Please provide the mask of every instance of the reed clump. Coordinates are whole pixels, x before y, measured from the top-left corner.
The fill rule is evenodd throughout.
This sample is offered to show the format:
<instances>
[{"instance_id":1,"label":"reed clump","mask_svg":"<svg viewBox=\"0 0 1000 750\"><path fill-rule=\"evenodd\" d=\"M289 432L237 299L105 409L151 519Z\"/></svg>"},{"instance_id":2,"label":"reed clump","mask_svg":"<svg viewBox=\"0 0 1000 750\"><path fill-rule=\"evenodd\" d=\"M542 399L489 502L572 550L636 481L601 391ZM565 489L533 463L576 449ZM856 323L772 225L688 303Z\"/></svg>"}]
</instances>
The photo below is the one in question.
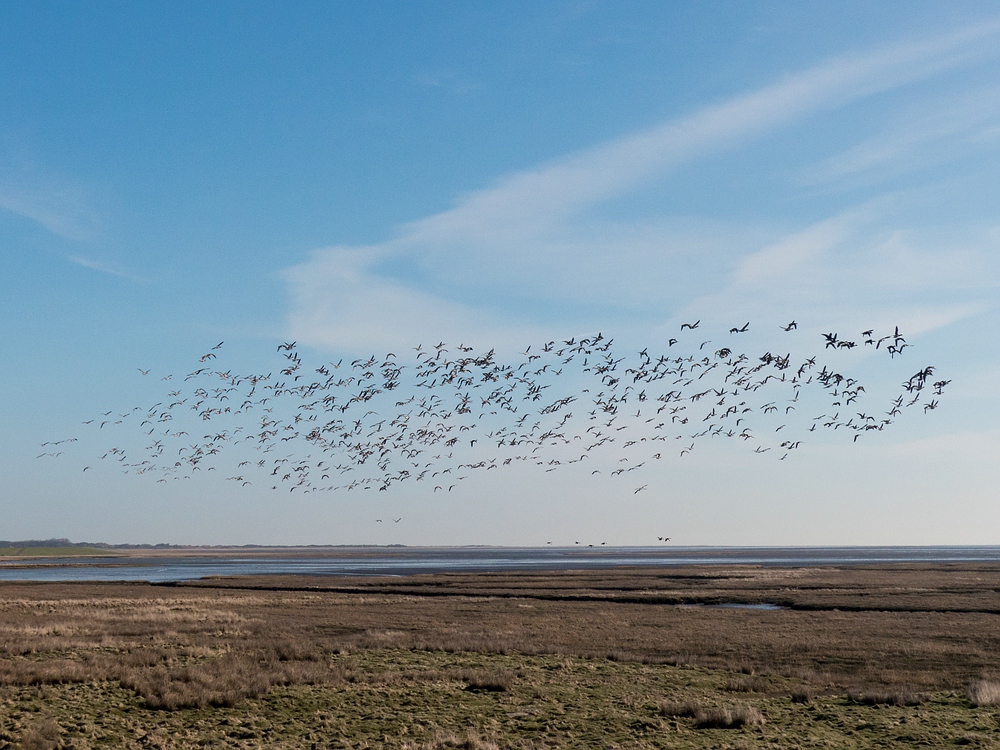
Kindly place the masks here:
<instances>
[{"instance_id":1,"label":"reed clump","mask_svg":"<svg viewBox=\"0 0 1000 750\"><path fill-rule=\"evenodd\" d=\"M499 750L499 745L493 740L484 737L471 730L463 735L459 735L449 732L438 730L429 742L406 742L401 746L401 750Z\"/></svg>"},{"instance_id":2,"label":"reed clump","mask_svg":"<svg viewBox=\"0 0 1000 750\"><path fill-rule=\"evenodd\" d=\"M462 670L459 675L466 684L466 689L475 692L505 692L510 690L515 683L516 677L515 672L511 670Z\"/></svg>"},{"instance_id":3,"label":"reed clump","mask_svg":"<svg viewBox=\"0 0 1000 750\"><path fill-rule=\"evenodd\" d=\"M915 706L925 702L926 696L908 687L870 689L864 690L852 689L847 692L848 701L861 705Z\"/></svg>"},{"instance_id":4,"label":"reed clump","mask_svg":"<svg viewBox=\"0 0 1000 750\"><path fill-rule=\"evenodd\" d=\"M706 709L701 715L695 717L697 727L703 729L715 728L720 729L737 729L746 726L757 726L766 723L763 715L756 707L745 705L736 705Z\"/></svg>"},{"instance_id":5,"label":"reed clump","mask_svg":"<svg viewBox=\"0 0 1000 750\"><path fill-rule=\"evenodd\" d=\"M980 679L970 683L967 689L967 696L973 707L994 706L1000 705L1000 682L990 680Z\"/></svg>"},{"instance_id":6,"label":"reed clump","mask_svg":"<svg viewBox=\"0 0 1000 750\"><path fill-rule=\"evenodd\" d=\"M740 704L720 707L703 707L699 702L689 700L681 702L661 702L658 708L660 715L667 717L689 718L694 719L695 726L700 729L734 729L746 726L756 726L766 723L763 714L754 706Z\"/></svg>"},{"instance_id":7,"label":"reed clump","mask_svg":"<svg viewBox=\"0 0 1000 750\"><path fill-rule=\"evenodd\" d=\"M60 740L59 725L49 716L43 715L33 722L22 735L21 744L22 750L53 750L59 746Z\"/></svg>"},{"instance_id":8,"label":"reed clump","mask_svg":"<svg viewBox=\"0 0 1000 750\"><path fill-rule=\"evenodd\" d=\"M808 704L814 699L815 695L814 691L810 688L806 686L798 686L792 690L790 697L793 703L802 704Z\"/></svg>"},{"instance_id":9,"label":"reed clump","mask_svg":"<svg viewBox=\"0 0 1000 750\"><path fill-rule=\"evenodd\" d=\"M117 678L120 685L137 693L149 708L168 710L209 706L231 707L248 698L258 697L277 685L316 684L329 684L346 681L346 672L315 662L290 662L267 656L234 654L208 660L197 664L176 667L158 666L151 669L127 670Z\"/></svg>"},{"instance_id":10,"label":"reed clump","mask_svg":"<svg viewBox=\"0 0 1000 750\"><path fill-rule=\"evenodd\" d=\"M725 686L726 690L732 692L765 693L769 690L769 684L767 679L754 675L730 679Z\"/></svg>"},{"instance_id":11,"label":"reed clump","mask_svg":"<svg viewBox=\"0 0 1000 750\"><path fill-rule=\"evenodd\" d=\"M686 701L661 701L658 705L658 710L661 715L666 717L695 718L702 716L704 712L701 705L696 701L688 700Z\"/></svg>"}]
</instances>

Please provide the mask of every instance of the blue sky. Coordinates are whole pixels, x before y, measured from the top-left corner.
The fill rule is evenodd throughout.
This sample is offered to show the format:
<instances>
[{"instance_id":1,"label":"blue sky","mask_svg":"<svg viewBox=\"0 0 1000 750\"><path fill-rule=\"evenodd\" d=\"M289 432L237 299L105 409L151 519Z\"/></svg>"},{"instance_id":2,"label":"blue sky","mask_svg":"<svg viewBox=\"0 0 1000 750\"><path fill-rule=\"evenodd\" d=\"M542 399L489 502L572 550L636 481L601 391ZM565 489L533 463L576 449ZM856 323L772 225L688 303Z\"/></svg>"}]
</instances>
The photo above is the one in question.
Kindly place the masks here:
<instances>
[{"instance_id":1,"label":"blue sky","mask_svg":"<svg viewBox=\"0 0 1000 750\"><path fill-rule=\"evenodd\" d=\"M998 405L995 393L1000 267L1000 3L337 3L52 3L6 3L0 11L0 328L3 339L0 454L0 538L63 536L111 542L505 544L596 542L645 545L658 530L682 544L949 544L997 543ZM833 436L813 442L787 462L761 462L727 444L656 468L643 495L583 473L496 472L445 497L412 486L372 499L341 492L292 498L203 478L180 489L101 467L83 474L79 467L107 447L79 427L97 414L157 399L163 384L137 372L179 373L221 339L234 363L270 369L276 345L291 338L318 360L365 355L441 340L518 350L531 343L603 330L634 349L662 346L685 319L722 331L749 320L762 332L794 318L819 347L821 331L900 326L913 346L913 365L933 364L953 382L939 409L859 444ZM849 365L885 389L911 373L859 356ZM65 457L38 459L41 442L79 436ZM387 529L373 519L390 515L406 520Z\"/></svg>"}]
</instances>

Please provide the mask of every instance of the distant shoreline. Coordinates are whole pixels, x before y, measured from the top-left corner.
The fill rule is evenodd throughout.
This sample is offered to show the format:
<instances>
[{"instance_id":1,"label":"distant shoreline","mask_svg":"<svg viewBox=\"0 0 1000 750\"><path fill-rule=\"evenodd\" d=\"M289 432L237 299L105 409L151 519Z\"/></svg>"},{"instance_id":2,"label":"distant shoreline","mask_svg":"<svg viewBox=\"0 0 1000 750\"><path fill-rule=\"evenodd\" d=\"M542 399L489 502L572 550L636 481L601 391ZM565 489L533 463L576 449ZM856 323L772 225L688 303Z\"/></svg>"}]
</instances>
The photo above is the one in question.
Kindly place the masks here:
<instances>
[{"instance_id":1,"label":"distant shoreline","mask_svg":"<svg viewBox=\"0 0 1000 750\"><path fill-rule=\"evenodd\" d=\"M627 569L666 570L689 566L720 569L752 568L919 568L962 565L1000 566L1000 546L868 547L687 547L664 545L645 547L574 546L514 547L467 546L463 547L345 546L200 546L160 548L138 547L43 547L19 549L17 554L0 558L0 581L142 581L164 583L223 577L302 575L311 576L405 576L423 574L542 572Z\"/></svg>"},{"instance_id":2,"label":"distant shoreline","mask_svg":"<svg viewBox=\"0 0 1000 750\"><path fill-rule=\"evenodd\" d=\"M921 545L791 546L670 545L588 546L418 545L261 545L115 545L99 543L30 544L23 546L16 543L0 543L0 563L18 562L33 565L32 561L90 558L128 559L133 558L159 559L214 558L286 559L417 558L436 553L457 556L497 553L517 555L530 552L568 554L582 559L615 556L627 553L656 557L728 558L724 562L739 563L744 558L833 556L845 559L855 557L866 562L876 562L878 558L896 558L901 556L914 563L927 556L938 562L938 553L952 552L961 558L961 551L976 552L1000 560L1000 545Z\"/></svg>"}]
</instances>

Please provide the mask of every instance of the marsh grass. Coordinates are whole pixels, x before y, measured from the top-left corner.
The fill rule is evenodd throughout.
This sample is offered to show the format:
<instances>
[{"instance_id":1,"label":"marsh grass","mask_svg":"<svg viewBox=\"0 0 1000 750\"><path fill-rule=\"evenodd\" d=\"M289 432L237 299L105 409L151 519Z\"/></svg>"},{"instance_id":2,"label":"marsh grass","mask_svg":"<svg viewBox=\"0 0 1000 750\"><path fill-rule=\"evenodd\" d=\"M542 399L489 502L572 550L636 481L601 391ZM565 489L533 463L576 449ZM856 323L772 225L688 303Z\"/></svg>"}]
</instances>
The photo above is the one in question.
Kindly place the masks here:
<instances>
[{"instance_id":1,"label":"marsh grass","mask_svg":"<svg viewBox=\"0 0 1000 750\"><path fill-rule=\"evenodd\" d=\"M944 746L965 742L979 747L995 728L994 714L972 710L963 697L940 694L933 703L918 707L861 705L833 696L816 698L810 707L795 706L787 697L793 681L770 676L774 690L736 703L726 700L726 683L736 675L697 667L676 667L557 656L528 656L380 649L333 656L323 662L340 675L320 684L276 685L258 695L206 703L182 695L170 710L152 710L150 702L114 682L0 688L0 748L13 749L54 736L39 731L38 716L51 715L58 731L58 747L87 748L129 746L156 748L362 748L388 750L443 750L447 748L526 750L559 747L595 747L705 749L810 746L908 748L917 745ZM189 684L162 663L138 671L179 691ZM503 691L469 691L472 680L514 675ZM235 668L226 657L211 656L202 660ZM209 687L218 694L223 685Z\"/></svg>"},{"instance_id":2,"label":"marsh grass","mask_svg":"<svg viewBox=\"0 0 1000 750\"><path fill-rule=\"evenodd\" d=\"M936 593L928 601L945 603L947 586L960 590L969 611L870 611L859 608L872 596L873 575L728 568L686 580L675 571L652 580L646 570L631 578L623 572L533 576L428 576L385 582L316 579L234 582L167 587L132 584L0 584L0 749L50 742L37 717L52 714L60 743L79 748L95 746L88 737L155 727L174 727L152 747L273 746L273 726L298 727L305 733L287 747L336 746L328 737L345 737L354 747L481 748L662 745L668 729L687 738L671 747L709 747L713 731L754 728L752 732L795 733L804 711L824 726L831 743L850 744L845 727L880 726L861 716L896 716L896 722L930 710L942 712L937 722L981 728L960 712L997 704L1000 684L981 677L1000 673L1000 632L995 629L990 571L955 567L950 575L927 570L927 578L895 572L885 578L906 602L921 585ZM753 586L783 588L786 599L856 602L856 610L745 610L680 607L652 600L672 587L725 599L727 586L753 600ZM265 717L240 724L213 729L216 717ZM809 587L833 582L843 589L826 595ZM970 597L973 579L984 592L978 603ZM470 594L477 579L485 592L500 596ZM404 726L401 715L422 717Z\"/></svg>"},{"instance_id":3,"label":"marsh grass","mask_svg":"<svg viewBox=\"0 0 1000 750\"><path fill-rule=\"evenodd\" d=\"M23 734L21 742L21 750L54 750L59 744L59 728L56 722L49 716L43 715L34 720Z\"/></svg>"},{"instance_id":4,"label":"marsh grass","mask_svg":"<svg viewBox=\"0 0 1000 750\"><path fill-rule=\"evenodd\" d=\"M769 688L769 682L763 677L752 675L753 676L740 677L729 680L726 684L725 689L731 692L762 693L768 692Z\"/></svg>"},{"instance_id":5,"label":"marsh grass","mask_svg":"<svg viewBox=\"0 0 1000 750\"><path fill-rule=\"evenodd\" d=\"M704 714L701 704L696 701L688 700L683 702L667 701L661 701L658 705L659 713L663 716L669 717L696 718Z\"/></svg>"},{"instance_id":6,"label":"marsh grass","mask_svg":"<svg viewBox=\"0 0 1000 750\"><path fill-rule=\"evenodd\" d=\"M716 597L728 585L748 599L751 586L783 585L786 598L818 584L812 571L717 570L711 575L702 567L695 575L663 574L607 572L608 582L596 574L500 576L417 576L392 583L398 588L436 591L434 596L380 593L387 583L337 579L343 588L365 588L365 592L343 593L316 589L316 579L280 579L285 589L263 590L260 578L239 587L231 580L167 588L138 584L0 584L0 685L78 684L109 679L134 690L153 707L226 705L284 685L335 684L352 678L330 667L333 657L381 649L605 659L610 663L707 667L737 673L725 685L730 692L767 694L773 676L796 676L808 689L865 691L872 685L885 687L888 702L911 699L899 692L962 688L985 670L1000 671L1000 634L992 625L994 615L976 612L758 611L692 608L614 600L610 582L630 592L700 584ZM533 596L529 607L522 598L451 596L452 591L468 592L476 579L487 592L515 590ZM895 570L886 582L896 585L946 584L939 571L927 571L928 581ZM870 598L869 571L859 571L861 582L852 583L842 574L822 573L845 589L858 588L860 602ZM957 581L986 579L983 569L952 571ZM506 680L494 681L493 692L506 692ZM584 598L598 592L602 601ZM545 600L555 592L565 599Z\"/></svg>"},{"instance_id":7,"label":"marsh grass","mask_svg":"<svg viewBox=\"0 0 1000 750\"><path fill-rule=\"evenodd\" d=\"M744 705L735 705L707 709L695 717L696 728L705 729L715 728L720 729L737 729L747 726L758 726L766 723L764 717L758 709L752 706Z\"/></svg>"},{"instance_id":8,"label":"marsh grass","mask_svg":"<svg viewBox=\"0 0 1000 750\"><path fill-rule=\"evenodd\" d=\"M694 719L694 727L701 729L736 729L746 726L757 726L766 723L763 715L756 707L742 704L733 705L704 707L698 701L689 700L681 702L673 702L663 701L658 706L659 714L666 717L687 718Z\"/></svg>"},{"instance_id":9,"label":"marsh grass","mask_svg":"<svg viewBox=\"0 0 1000 750\"><path fill-rule=\"evenodd\" d=\"M494 670L490 671L472 670L463 670L459 675L466 683L466 689L470 691L499 692L505 692L511 689L515 683L516 675L512 670Z\"/></svg>"},{"instance_id":10,"label":"marsh grass","mask_svg":"<svg viewBox=\"0 0 1000 750\"><path fill-rule=\"evenodd\" d=\"M128 670L116 677L120 685L136 692L149 708L170 710L203 706L231 707L248 698L258 697L277 685L299 685L334 684L345 681L349 675L347 671L311 661L295 662L280 660L269 654L248 655L239 654L225 656L195 664L173 667L161 665L152 669Z\"/></svg>"},{"instance_id":11,"label":"marsh grass","mask_svg":"<svg viewBox=\"0 0 1000 750\"><path fill-rule=\"evenodd\" d=\"M904 687L897 687L888 689L849 690L846 695L849 701L862 705L913 706L920 705L926 701L926 696L912 689Z\"/></svg>"},{"instance_id":12,"label":"marsh grass","mask_svg":"<svg viewBox=\"0 0 1000 750\"><path fill-rule=\"evenodd\" d=\"M1000 705L1000 682L982 679L978 679L970 683L967 689L967 696L973 707L994 706Z\"/></svg>"},{"instance_id":13,"label":"marsh grass","mask_svg":"<svg viewBox=\"0 0 1000 750\"><path fill-rule=\"evenodd\" d=\"M813 690L806 686L798 686L793 689L790 696L793 703L802 704L806 704L811 702L815 696L815 694Z\"/></svg>"},{"instance_id":14,"label":"marsh grass","mask_svg":"<svg viewBox=\"0 0 1000 750\"><path fill-rule=\"evenodd\" d=\"M403 744L401 750L499 750L499 746L496 741L486 738L471 730L467 731L463 736L438 730L430 741L421 743L407 742Z\"/></svg>"}]
</instances>

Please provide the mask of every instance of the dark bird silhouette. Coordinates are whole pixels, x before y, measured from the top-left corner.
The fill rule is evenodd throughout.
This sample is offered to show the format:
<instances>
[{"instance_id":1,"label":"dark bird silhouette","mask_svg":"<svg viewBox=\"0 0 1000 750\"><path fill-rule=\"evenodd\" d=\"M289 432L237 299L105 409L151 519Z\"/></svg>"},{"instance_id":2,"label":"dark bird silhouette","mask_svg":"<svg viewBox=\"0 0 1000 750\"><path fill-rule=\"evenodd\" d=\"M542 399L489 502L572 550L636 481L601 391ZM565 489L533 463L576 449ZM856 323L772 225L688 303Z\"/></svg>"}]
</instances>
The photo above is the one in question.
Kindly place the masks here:
<instances>
[{"instance_id":1,"label":"dark bird silhouette","mask_svg":"<svg viewBox=\"0 0 1000 750\"><path fill-rule=\"evenodd\" d=\"M682 458L701 440L735 438L763 454L780 444L782 461L806 433L822 428L846 434L856 441L870 432L886 430L909 406L932 412L948 383L928 365L902 383L907 396L881 408L862 406L866 386L839 370L837 359L855 343L833 331L823 335L823 357L743 350L728 346L712 351L670 338L666 350L624 353L604 334L553 340L506 359L492 349L417 345L409 359L390 353L313 366L293 341L279 345L276 366L248 372L225 366L215 355L224 342L217 344L182 384L149 408L107 413L93 422L95 436L132 428L143 442L127 452L117 448L104 453L126 472L175 479L239 465L231 479L248 487L251 471L265 471L277 487L304 492L388 491L405 482L441 479L432 489L452 491L469 476L523 463L543 472L567 472L586 457L590 474L613 481L671 454L658 443L676 440ZM900 357L909 346L897 328L884 337L865 330L862 338L876 343L872 356ZM700 327L700 320L680 325L682 330ZM630 484L635 495L649 484ZM729 333L747 332L749 322ZM605 475L599 466L617 465ZM794 320L781 330L796 329Z\"/></svg>"}]
</instances>

